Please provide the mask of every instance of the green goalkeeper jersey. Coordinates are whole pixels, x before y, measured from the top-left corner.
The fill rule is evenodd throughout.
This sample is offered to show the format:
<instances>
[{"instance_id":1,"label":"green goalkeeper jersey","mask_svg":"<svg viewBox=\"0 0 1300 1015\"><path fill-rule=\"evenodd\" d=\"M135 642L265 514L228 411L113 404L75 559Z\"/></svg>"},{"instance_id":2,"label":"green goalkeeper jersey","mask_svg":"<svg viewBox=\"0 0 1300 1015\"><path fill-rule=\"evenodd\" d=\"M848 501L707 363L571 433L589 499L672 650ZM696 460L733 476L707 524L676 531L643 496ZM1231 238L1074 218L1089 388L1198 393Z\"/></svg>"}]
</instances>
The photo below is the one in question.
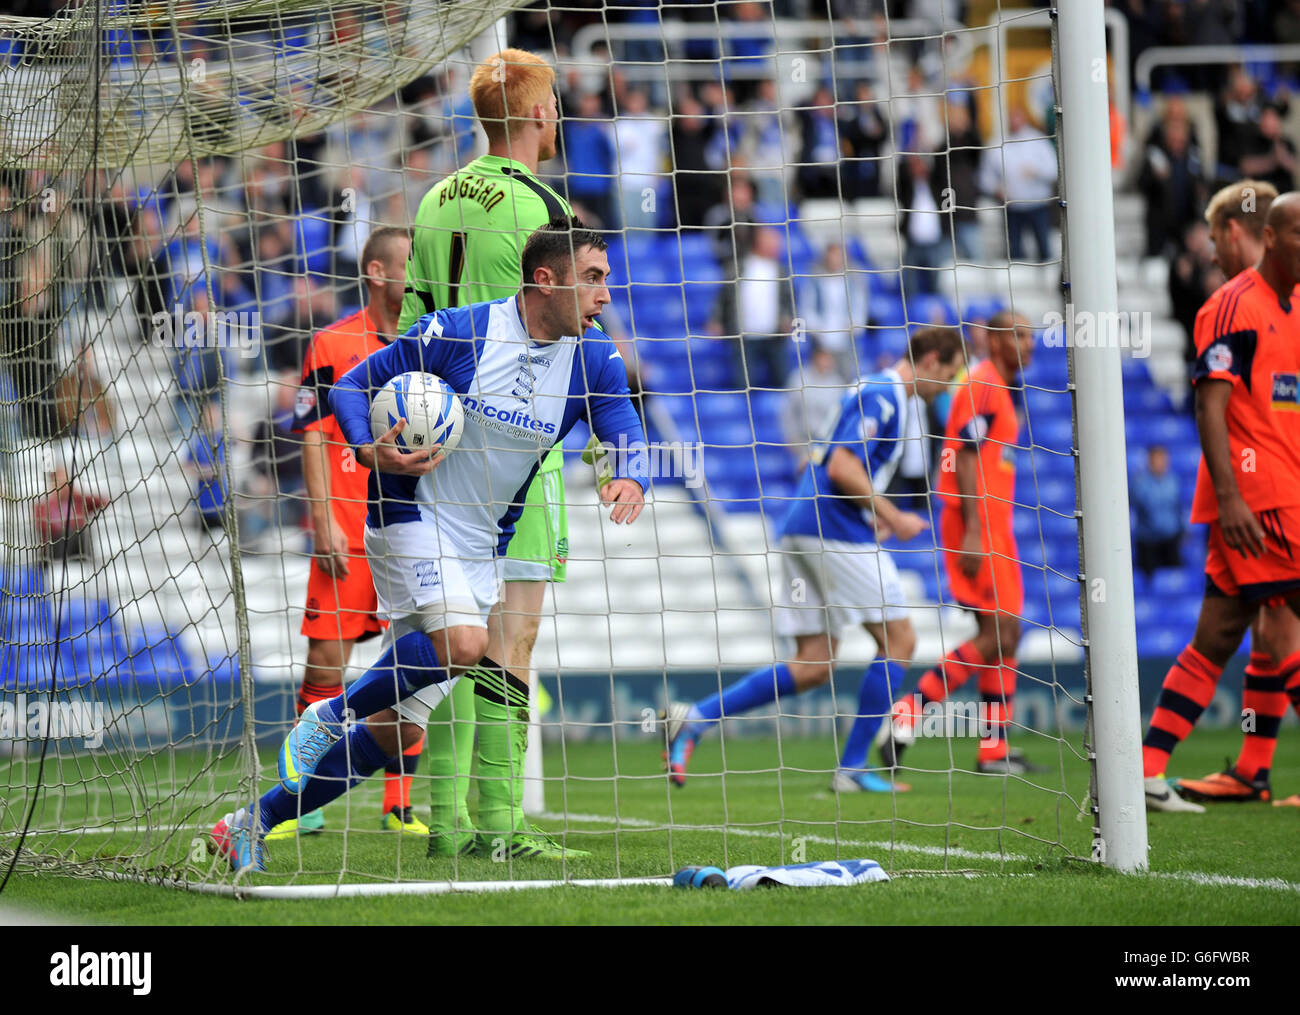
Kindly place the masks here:
<instances>
[{"instance_id":1,"label":"green goalkeeper jersey","mask_svg":"<svg viewBox=\"0 0 1300 1015\"><path fill-rule=\"evenodd\" d=\"M567 202L520 163L503 157L488 155L476 159L435 186L423 198L416 217L399 330L403 334L419 317L439 309L498 299L517 292L521 284L521 252L530 233L556 217L573 215ZM544 459L540 471L549 472L562 467L562 453L556 447Z\"/></svg>"}]
</instances>

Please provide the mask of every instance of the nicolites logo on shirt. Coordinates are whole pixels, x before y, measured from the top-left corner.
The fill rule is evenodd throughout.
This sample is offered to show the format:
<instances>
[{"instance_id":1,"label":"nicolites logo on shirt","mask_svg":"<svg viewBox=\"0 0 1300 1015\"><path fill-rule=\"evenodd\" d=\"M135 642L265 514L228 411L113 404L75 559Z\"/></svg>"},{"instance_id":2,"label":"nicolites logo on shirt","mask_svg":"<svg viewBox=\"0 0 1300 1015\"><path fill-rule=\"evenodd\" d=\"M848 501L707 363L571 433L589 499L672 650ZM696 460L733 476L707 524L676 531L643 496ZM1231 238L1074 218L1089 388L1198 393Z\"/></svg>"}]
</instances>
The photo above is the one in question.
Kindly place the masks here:
<instances>
[{"instance_id":1,"label":"nicolites logo on shirt","mask_svg":"<svg viewBox=\"0 0 1300 1015\"><path fill-rule=\"evenodd\" d=\"M484 401L464 394L461 398L464 409L467 413L476 413L486 418L497 420L505 424L540 433L552 434L556 433L556 424L535 419L525 411L504 409L497 408Z\"/></svg>"}]
</instances>

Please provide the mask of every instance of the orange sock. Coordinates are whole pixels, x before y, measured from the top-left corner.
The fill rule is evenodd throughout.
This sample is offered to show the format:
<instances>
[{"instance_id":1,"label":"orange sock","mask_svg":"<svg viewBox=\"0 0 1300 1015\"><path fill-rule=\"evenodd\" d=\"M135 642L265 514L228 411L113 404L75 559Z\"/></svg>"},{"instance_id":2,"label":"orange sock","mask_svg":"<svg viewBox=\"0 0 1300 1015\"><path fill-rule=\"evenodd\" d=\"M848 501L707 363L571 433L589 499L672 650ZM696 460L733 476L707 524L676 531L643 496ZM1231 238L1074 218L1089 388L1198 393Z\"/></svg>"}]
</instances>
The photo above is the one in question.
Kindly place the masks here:
<instances>
[{"instance_id":1,"label":"orange sock","mask_svg":"<svg viewBox=\"0 0 1300 1015\"><path fill-rule=\"evenodd\" d=\"M1164 773L1173 750L1190 733L1195 723L1212 699L1222 670L1189 644L1180 654L1165 678L1149 729L1143 743L1143 761L1144 777L1152 777Z\"/></svg>"},{"instance_id":2,"label":"orange sock","mask_svg":"<svg viewBox=\"0 0 1300 1015\"><path fill-rule=\"evenodd\" d=\"M918 715L913 696L908 696L895 702L892 707L892 721L896 730L905 731L910 731L914 729Z\"/></svg>"},{"instance_id":3,"label":"orange sock","mask_svg":"<svg viewBox=\"0 0 1300 1015\"><path fill-rule=\"evenodd\" d=\"M297 694L295 703L296 713L299 717L308 706L318 701L325 700L335 697L341 693L341 684L328 685L310 682L304 679Z\"/></svg>"},{"instance_id":4,"label":"orange sock","mask_svg":"<svg viewBox=\"0 0 1300 1015\"><path fill-rule=\"evenodd\" d=\"M1268 654L1252 652L1246 670L1242 701L1243 709L1243 724L1247 727L1239 756L1234 767L1237 773L1247 780L1267 778L1275 752L1281 720L1287 708L1286 683L1300 671L1300 652L1293 654L1276 667Z\"/></svg>"},{"instance_id":5,"label":"orange sock","mask_svg":"<svg viewBox=\"0 0 1300 1015\"><path fill-rule=\"evenodd\" d=\"M942 659L938 665L924 674L918 683L918 688L925 703L941 701L968 681L984 664L984 660L971 642L962 644Z\"/></svg>"},{"instance_id":6,"label":"orange sock","mask_svg":"<svg viewBox=\"0 0 1300 1015\"><path fill-rule=\"evenodd\" d=\"M413 774L416 770L425 745L425 737L422 736L419 741L406 750L400 759L394 759L386 769L382 814L388 814L393 808L409 808Z\"/></svg>"},{"instance_id":7,"label":"orange sock","mask_svg":"<svg viewBox=\"0 0 1300 1015\"><path fill-rule=\"evenodd\" d=\"M978 751L978 761L996 761L1004 758L1008 755L1007 734L1007 725L1011 718L1011 709L1016 687L1017 674L1015 659L1005 659L997 669L988 668L980 672L979 685L981 701L989 726L990 736L981 739Z\"/></svg>"}]
</instances>

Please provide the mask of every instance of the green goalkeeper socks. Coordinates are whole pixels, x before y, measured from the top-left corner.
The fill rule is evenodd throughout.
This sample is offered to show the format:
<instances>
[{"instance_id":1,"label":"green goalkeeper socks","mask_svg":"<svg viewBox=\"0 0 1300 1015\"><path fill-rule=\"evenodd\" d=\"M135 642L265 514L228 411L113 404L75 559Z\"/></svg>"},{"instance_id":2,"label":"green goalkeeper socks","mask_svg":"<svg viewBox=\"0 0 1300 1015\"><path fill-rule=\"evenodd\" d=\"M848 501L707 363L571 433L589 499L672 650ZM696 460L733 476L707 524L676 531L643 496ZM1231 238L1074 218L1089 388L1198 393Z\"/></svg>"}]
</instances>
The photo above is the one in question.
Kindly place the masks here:
<instances>
[{"instance_id":1,"label":"green goalkeeper socks","mask_svg":"<svg viewBox=\"0 0 1300 1015\"><path fill-rule=\"evenodd\" d=\"M478 828L485 841L528 829L522 809L524 759L527 747L529 712L527 684L488 659L484 659L473 675L477 697L478 733L477 774L479 791Z\"/></svg>"},{"instance_id":2,"label":"green goalkeeper socks","mask_svg":"<svg viewBox=\"0 0 1300 1015\"><path fill-rule=\"evenodd\" d=\"M430 829L435 832L464 834L472 829L467 802L474 749L476 706L475 684L467 677L457 681L450 695L432 713L427 733L427 758L431 787L431 812Z\"/></svg>"}]
</instances>

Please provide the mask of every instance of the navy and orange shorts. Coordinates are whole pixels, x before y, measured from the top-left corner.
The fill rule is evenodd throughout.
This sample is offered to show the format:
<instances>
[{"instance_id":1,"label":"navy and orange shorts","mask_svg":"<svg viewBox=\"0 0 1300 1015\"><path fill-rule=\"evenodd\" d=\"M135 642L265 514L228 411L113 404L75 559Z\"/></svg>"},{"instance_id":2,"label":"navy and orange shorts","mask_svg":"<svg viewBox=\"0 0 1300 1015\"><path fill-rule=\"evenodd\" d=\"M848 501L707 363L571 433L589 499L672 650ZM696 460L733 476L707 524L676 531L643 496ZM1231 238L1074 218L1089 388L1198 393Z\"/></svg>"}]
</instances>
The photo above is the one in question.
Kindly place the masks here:
<instances>
[{"instance_id":1,"label":"navy and orange shorts","mask_svg":"<svg viewBox=\"0 0 1300 1015\"><path fill-rule=\"evenodd\" d=\"M960 507L945 506L940 519L940 536L951 595L960 606L980 612L999 612L1019 615L1024 608L1024 586L1016 543L1010 517L991 517L982 529L982 546L984 557L976 574L971 578L961 568L962 555L961 550L966 533L966 526Z\"/></svg>"},{"instance_id":2,"label":"navy and orange shorts","mask_svg":"<svg viewBox=\"0 0 1300 1015\"><path fill-rule=\"evenodd\" d=\"M1289 506L1259 512L1256 516L1265 533L1265 554L1257 558L1241 550L1233 550L1227 544L1218 520L1210 523L1206 564L1206 594L1242 598L1252 602L1266 601L1271 605L1279 605L1300 589L1300 506Z\"/></svg>"},{"instance_id":3,"label":"navy and orange shorts","mask_svg":"<svg viewBox=\"0 0 1300 1015\"><path fill-rule=\"evenodd\" d=\"M348 555L349 575L344 578L336 578L325 573L315 559L311 566L308 587L308 595L301 632L309 638L321 640L364 640L384 630L387 624L376 616L378 604L369 564L364 551L359 548Z\"/></svg>"}]
</instances>

